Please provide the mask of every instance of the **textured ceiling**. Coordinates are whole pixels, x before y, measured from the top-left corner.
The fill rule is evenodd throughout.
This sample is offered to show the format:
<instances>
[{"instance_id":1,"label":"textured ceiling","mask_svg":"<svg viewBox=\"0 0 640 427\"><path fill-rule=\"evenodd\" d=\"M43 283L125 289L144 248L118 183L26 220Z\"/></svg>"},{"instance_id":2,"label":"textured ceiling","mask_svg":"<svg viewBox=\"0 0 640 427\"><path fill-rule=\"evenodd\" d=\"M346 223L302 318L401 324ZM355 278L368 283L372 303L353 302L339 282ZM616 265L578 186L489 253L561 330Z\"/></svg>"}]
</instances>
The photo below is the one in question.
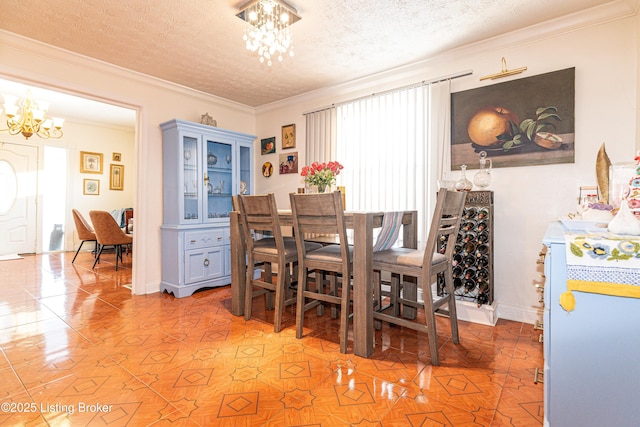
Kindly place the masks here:
<instances>
[{"instance_id":1,"label":"textured ceiling","mask_svg":"<svg viewBox=\"0 0 640 427\"><path fill-rule=\"evenodd\" d=\"M245 50L243 39L244 22L234 15L247 0L0 0L0 28L74 52L254 107L266 104L323 87L344 82L430 57L437 53L605 3L610 0L288 0L302 19L292 26L295 56L269 67L258 62L257 55Z\"/></svg>"}]
</instances>

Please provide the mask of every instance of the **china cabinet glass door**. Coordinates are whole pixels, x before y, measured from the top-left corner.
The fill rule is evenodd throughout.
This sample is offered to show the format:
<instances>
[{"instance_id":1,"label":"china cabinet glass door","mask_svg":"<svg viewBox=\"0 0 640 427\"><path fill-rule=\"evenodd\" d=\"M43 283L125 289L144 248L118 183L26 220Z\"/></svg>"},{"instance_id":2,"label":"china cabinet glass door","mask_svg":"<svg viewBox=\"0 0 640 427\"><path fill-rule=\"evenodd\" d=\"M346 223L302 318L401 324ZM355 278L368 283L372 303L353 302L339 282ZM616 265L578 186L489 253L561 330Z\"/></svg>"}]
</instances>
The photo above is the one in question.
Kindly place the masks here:
<instances>
[{"instance_id":1,"label":"china cabinet glass door","mask_svg":"<svg viewBox=\"0 0 640 427\"><path fill-rule=\"evenodd\" d=\"M199 168L201 161L198 146L198 138L189 136L183 136L183 202L184 220L198 220L201 209L201 202L199 196L201 191L200 187L201 183Z\"/></svg>"},{"instance_id":2,"label":"china cabinet glass door","mask_svg":"<svg viewBox=\"0 0 640 427\"><path fill-rule=\"evenodd\" d=\"M216 142L207 138L206 143L206 161L205 195L207 220L211 221L220 218L229 218L229 213L232 209L233 181L233 166L234 158L231 144Z\"/></svg>"},{"instance_id":3,"label":"china cabinet glass door","mask_svg":"<svg viewBox=\"0 0 640 427\"><path fill-rule=\"evenodd\" d=\"M238 194L253 194L251 180L251 163L252 155L250 146L240 145L239 144L238 149L239 154L238 157L239 161L237 167L239 167L239 177L240 181L238 189Z\"/></svg>"}]
</instances>

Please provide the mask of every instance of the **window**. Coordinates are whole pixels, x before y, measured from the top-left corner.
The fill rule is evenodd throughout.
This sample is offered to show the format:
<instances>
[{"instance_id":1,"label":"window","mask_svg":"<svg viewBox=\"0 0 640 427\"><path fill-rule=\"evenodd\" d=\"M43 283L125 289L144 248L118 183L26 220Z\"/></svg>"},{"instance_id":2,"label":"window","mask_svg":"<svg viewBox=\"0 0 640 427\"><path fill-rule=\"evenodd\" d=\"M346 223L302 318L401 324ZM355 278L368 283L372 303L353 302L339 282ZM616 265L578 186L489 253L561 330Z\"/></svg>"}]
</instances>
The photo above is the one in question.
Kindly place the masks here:
<instances>
[{"instance_id":1,"label":"window","mask_svg":"<svg viewBox=\"0 0 640 427\"><path fill-rule=\"evenodd\" d=\"M437 181L442 174L445 152L445 138L448 131L449 92L449 81L440 84L420 85L388 92L344 103L335 108L307 115L307 162L336 160L345 166L338 178L338 185L346 186L346 204L348 210L418 210L418 242L425 242L428 222L434 207Z\"/></svg>"}]
</instances>

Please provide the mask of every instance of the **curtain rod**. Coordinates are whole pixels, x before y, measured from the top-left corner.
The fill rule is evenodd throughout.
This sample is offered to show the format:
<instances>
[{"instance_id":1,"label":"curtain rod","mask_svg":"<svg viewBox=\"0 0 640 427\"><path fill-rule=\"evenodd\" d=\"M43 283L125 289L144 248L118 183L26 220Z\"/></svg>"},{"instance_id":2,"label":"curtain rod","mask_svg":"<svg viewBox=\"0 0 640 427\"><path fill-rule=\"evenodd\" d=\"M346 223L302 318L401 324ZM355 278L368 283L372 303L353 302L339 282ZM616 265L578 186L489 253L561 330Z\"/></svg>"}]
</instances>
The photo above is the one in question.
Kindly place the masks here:
<instances>
[{"instance_id":1,"label":"curtain rod","mask_svg":"<svg viewBox=\"0 0 640 427\"><path fill-rule=\"evenodd\" d=\"M466 70L464 71L427 80L387 90L380 92L375 92L371 94L345 101L318 108L311 111L304 112L301 114L306 115L315 113L333 108L353 102L375 96L382 95L407 89L424 86L451 80L471 75L473 74L473 70Z\"/></svg>"}]
</instances>

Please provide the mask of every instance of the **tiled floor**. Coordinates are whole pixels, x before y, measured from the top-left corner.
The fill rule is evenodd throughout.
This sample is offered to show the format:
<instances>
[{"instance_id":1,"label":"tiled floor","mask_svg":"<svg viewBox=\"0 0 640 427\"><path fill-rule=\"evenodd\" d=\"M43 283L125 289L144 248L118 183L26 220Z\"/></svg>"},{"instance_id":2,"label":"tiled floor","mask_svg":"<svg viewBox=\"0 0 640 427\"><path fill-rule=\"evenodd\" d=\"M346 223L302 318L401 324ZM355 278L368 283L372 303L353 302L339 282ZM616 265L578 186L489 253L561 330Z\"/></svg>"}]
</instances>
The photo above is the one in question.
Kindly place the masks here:
<instances>
[{"instance_id":1,"label":"tiled floor","mask_svg":"<svg viewBox=\"0 0 640 427\"><path fill-rule=\"evenodd\" d=\"M109 426L386 426L541 426L543 386L533 382L535 367L542 367L542 349L532 325L500 320L495 328L460 321L461 344L453 345L444 319L439 319L440 367L431 366L425 338L411 331L387 327L376 333L376 352L370 360L338 352L337 324L328 314L319 319L311 310L306 338L296 340L292 307L288 308L283 332L274 335L270 313L260 309L257 298L252 321L230 315L230 287L207 290L179 300L167 294L132 296L126 286L131 280L131 261L125 256L125 265L116 274L107 254L94 273L91 254L84 253L71 265L72 253L24 257L20 260L0 262L0 425Z\"/></svg>"}]
</instances>

